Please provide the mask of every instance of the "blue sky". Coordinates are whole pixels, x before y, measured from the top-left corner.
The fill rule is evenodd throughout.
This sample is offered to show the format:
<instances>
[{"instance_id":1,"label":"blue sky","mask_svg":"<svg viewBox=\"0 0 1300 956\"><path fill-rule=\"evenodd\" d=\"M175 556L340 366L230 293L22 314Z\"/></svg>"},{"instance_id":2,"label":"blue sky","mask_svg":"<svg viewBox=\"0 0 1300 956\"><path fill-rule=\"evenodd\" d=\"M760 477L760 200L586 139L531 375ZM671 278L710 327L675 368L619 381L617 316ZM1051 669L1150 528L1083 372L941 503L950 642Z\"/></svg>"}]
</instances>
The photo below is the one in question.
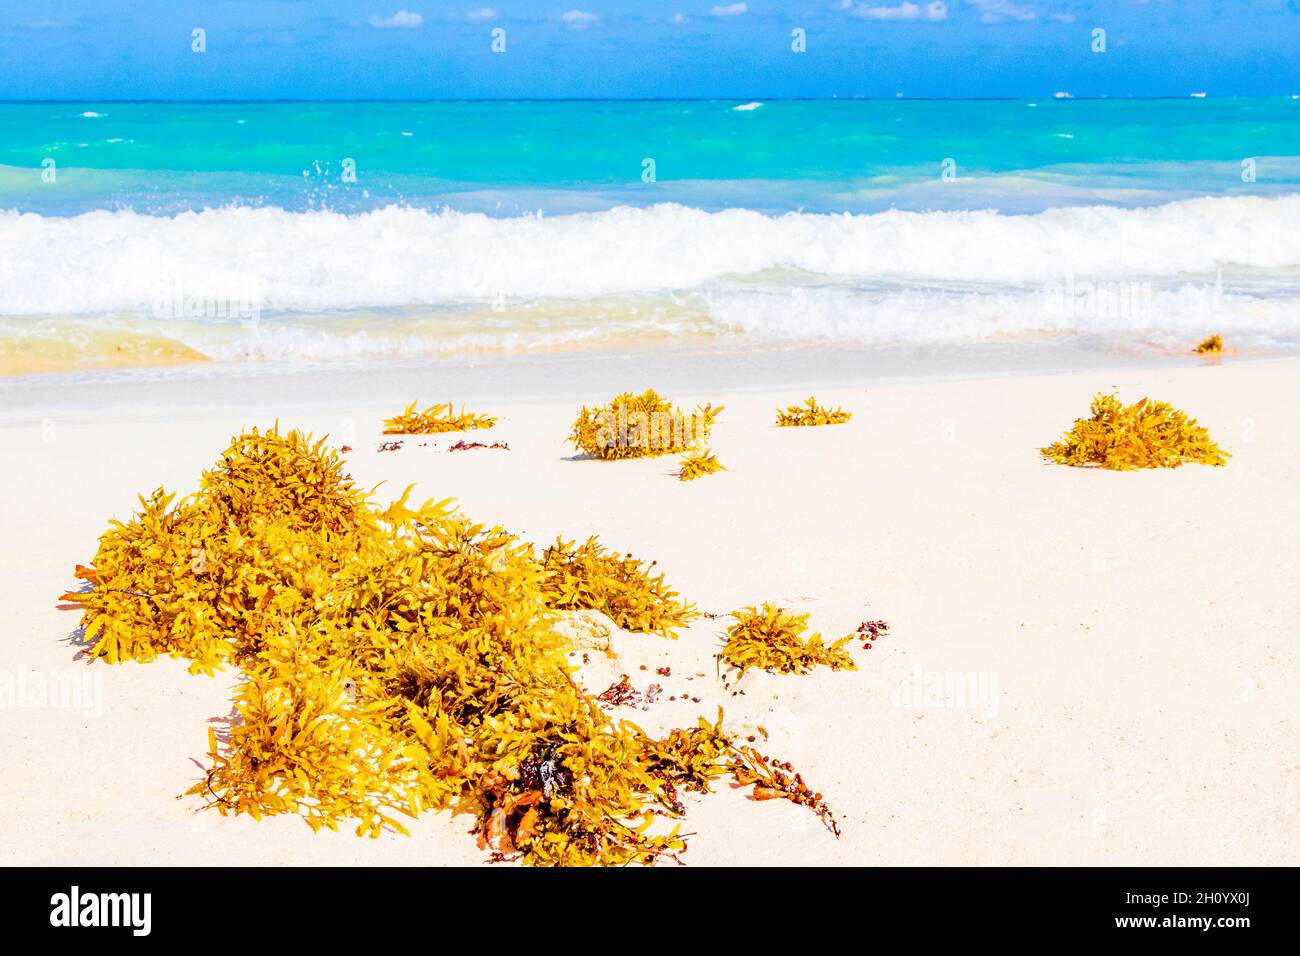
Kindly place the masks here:
<instances>
[{"instance_id":1,"label":"blue sky","mask_svg":"<svg viewBox=\"0 0 1300 956\"><path fill-rule=\"evenodd\" d=\"M699 0L481 0L424 2L420 0L46 0L0 0L0 99L127 99L691 97L962 97L1043 96L1062 89L1078 96L1270 95L1300 93L1300 0ZM191 52L192 29L206 30L206 53ZM792 53L792 29L806 31L806 53ZM505 30L505 54L491 52L492 30ZM1093 52L1093 30L1105 29L1106 52Z\"/></svg>"}]
</instances>

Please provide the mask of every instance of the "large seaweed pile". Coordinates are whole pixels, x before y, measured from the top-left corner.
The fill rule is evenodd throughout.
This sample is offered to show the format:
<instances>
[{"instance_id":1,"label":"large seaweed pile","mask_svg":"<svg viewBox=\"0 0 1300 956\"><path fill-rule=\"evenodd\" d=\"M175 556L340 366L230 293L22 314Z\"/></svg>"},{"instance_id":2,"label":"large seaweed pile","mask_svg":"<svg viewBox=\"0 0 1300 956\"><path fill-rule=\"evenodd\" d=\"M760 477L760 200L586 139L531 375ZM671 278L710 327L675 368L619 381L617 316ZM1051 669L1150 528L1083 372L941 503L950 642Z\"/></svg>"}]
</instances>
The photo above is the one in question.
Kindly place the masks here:
<instances>
[{"instance_id":1,"label":"large seaweed pile","mask_svg":"<svg viewBox=\"0 0 1300 956\"><path fill-rule=\"evenodd\" d=\"M445 501L412 505L408 491L382 511L351 480L337 454L299 432L276 429L238 435L192 496L179 500L161 490L141 500L141 513L106 530L91 566L76 569L90 589L65 596L81 605L91 656L111 662L179 655L201 673L230 662L243 672L235 697L236 715L224 731L209 731L211 767L191 791L223 813L300 814L314 829L356 820L358 835L405 829L402 821L430 809L471 814L481 843L496 856L536 864L651 863L685 849L673 819L683 813L682 790L708 791L713 778L728 772L760 797L778 796L823 812L825 807L790 769L733 742L718 717L655 739L630 722L611 720L573 678L554 608L599 607L624 626L665 633L685 620L691 610L635 559L610 557L594 540L579 549L562 542L538 560L532 546L500 528L475 524Z\"/></svg>"},{"instance_id":2,"label":"large seaweed pile","mask_svg":"<svg viewBox=\"0 0 1300 956\"><path fill-rule=\"evenodd\" d=\"M541 585L544 598L550 607L563 610L593 609L603 612L620 627L632 631L658 634L665 637L674 637L673 629L689 624L698 614L694 606L681 600L680 595L666 584L662 574L652 574L654 562L649 565L629 554L621 556L609 551L594 536L581 545L559 539L543 551L542 560L544 575Z\"/></svg>"},{"instance_id":3,"label":"large seaweed pile","mask_svg":"<svg viewBox=\"0 0 1300 956\"><path fill-rule=\"evenodd\" d=\"M1140 468L1173 468L1189 462L1222 467L1230 455L1217 447L1204 427L1168 403L1144 398L1127 407L1116 396L1099 393L1093 399L1089 417L1078 419L1061 440L1041 449L1041 453L1050 460L1061 464L1083 467L1094 466L1112 470L1130 470Z\"/></svg>"}]
</instances>

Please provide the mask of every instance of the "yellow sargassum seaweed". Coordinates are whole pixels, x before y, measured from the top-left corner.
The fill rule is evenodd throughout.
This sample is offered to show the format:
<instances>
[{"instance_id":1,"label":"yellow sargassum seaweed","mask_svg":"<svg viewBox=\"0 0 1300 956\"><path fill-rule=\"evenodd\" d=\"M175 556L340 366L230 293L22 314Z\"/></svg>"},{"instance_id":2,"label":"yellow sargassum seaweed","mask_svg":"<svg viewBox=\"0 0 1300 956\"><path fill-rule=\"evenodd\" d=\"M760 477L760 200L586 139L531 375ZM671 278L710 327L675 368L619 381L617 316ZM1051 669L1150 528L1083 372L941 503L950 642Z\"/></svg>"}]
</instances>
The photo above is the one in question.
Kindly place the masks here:
<instances>
[{"instance_id":1,"label":"yellow sargassum seaweed","mask_svg":"<svg viewBox=\"0 0 1300 956\"><path fill-rule=\"evenodd\" d=\"M561 610L595 609L608 615L618 626L627 630L676 637L672 629L686 625L698 615L694 605L685 603L677 592L667 586L662 574L650 574L655 563L648 565L630 555L620 556L605 549L593 536L583 546L560 539L543 551L542 560L545 577L542 583L542 592L549 606Z\"/></svg>"},{"instance_id":2,"label":"yellow sargassum seaweed","mask_svg":"<svg viewBox=\"0 0 1300 956\"><path fill-rule=\"evenodd\" d=\"M617 396L605 406L594 408L582 407L571 431L569 442L586 455L606 460L649 457L680 453L700 442L707 441L716 418L723 408L709 405L697 406L689 415L650 389L639 395L624 393Z\"/></svg>"},{"instance_id":3,"label":"yellow sargassum seaweed","mask_svg":"<svg viewBox=\"0 0 1300 956\"><path fill-rule=\"evenodd\" d=\"M688 453L683 456L677 477L684 481L691 480L726 469L709 448Z\"/></svg>"},{"instance_id":4,"label":"yellow sargassum seaweed","mask_svg":"<svg viewBox=\"0 0 1300 956\"><path fill-rule=\"evenodd\" d=\"M1222 353L1224 345L1221 335L1214 334L1201 341L1195 348L1196 352L1201 354L1214 353Z\"/></svg>"},{"instance_id":5,"label":"yellow sargassum seaweed","mask_svg":"<svg viewBox=\"0 0 1300 956\"><path fill-rule=\"evenodd\" d=\"M197 672L230 662L242 669L233 718L209 733L210 769L191 790L222 813L299 814L315 829L355 820L358 835L404 830L409 819L427 808L472 814L481 843L495 855L535 864L649 864L684 850L682 835L669 822L682 813L681 790L708 791L713 778L726 772L764 792L818 809L799 778L784 772L755 781L755 760L722 730L722 715L654 739L631 722L611 720L573 678L553 607L603 607L627 625L662 631L685 618L688 608L630 558L609 560L592 541L583 550L564 545L539 561L532 546L499 528L474 524L445 502L408 503L410 490L382 511L354 486L337 454L298 432L240 434L191 496L178 501L161 490L142 500L141 513L104 533L92 567L77 567L89 589L64 596L80 604L91 656L111 662L169 654L189 659Z\"/></svg>"},{"instance_id":6,"label":"yellow sargassum seaweed","mask_svg":"<svg viewBox=\"0 0 1300 956\"><path fill-rule=\"evenodd\" d=\"M1041 449L1043 455L1054 462L1074 466L1094 466L1115 470L1128 470L1140 468L1177 467L1186 462L1223 466L1230 455L1217 447L1204 427L1167 403L1144 398L1126 407L1116 396L1098 393L1093 399L1090 418L1078 419L1060 441Z\"/></svg>"},{"instance_id":7,"label":"yellow sargassum seaweed","mask_svg":"<svg viewBox=\"0 0 1300 956\"><path fill-rule=\"evenodd\" d=\"M783 410L778 407L776 425L783 427L811 426L841 424L850 420L853 414L840 408L830 409L820 406L814 397L810 396L803 405L792 405Z\"/></svg>"},{"instance_id":8,"label":"yellow sargassum seaweed","mask_svg":"<svg viewBox=\"0 0 1300 956\"><path fill-rule=\"evenodd\" d=\"M732 613L736 623L729 628L719 660L737 671L739 677L752 667L778 673L807 673L813 666L827 666L833 670L857 668L845 647L852 639L852 634L827 646L817 632L805 638L801 637L807 629L808 614L798 614L765 602L761 608L747 607Z\"/></svg>"},{"instance_id":9,"label":"yellow sargassum seaweed","mask_svg":"<svg viewBox=\"0 0 1300 956\"><path fill-rule=\"evenodd\" d=\"M416 410L417 402L412 402L402 413L385 421L384 434L429 434L487 428L493 427L498 419L494 417L467 412L463 407L459 413L455 413L451 402L431 406L421 411Z\"/></svg>"}]
</instances>

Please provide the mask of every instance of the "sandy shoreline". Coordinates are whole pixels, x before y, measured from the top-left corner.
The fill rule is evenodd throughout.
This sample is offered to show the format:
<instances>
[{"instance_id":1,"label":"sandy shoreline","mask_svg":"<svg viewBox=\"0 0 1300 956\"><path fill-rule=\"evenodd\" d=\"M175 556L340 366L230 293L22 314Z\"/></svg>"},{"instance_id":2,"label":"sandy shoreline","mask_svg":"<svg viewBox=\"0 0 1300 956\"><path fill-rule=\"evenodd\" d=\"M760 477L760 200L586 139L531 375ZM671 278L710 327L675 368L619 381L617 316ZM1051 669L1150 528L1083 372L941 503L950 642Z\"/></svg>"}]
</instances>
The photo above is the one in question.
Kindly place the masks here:
<instances>
[{"instance_id":1,"label":"sandy shoreline","mask_svg":"<svg viewBox=\"0 0 1300 956\"><path fill-rule=\"evenodd\" d=\"M604 349L413 359L393 363L213 362L170 368L83 369L72 375L0 375L0 425L164 421L233 417L242 421L306 417L328 410L333 431L345 419L405 406L414 397L430 402L451 400L497 405L578 404L626 390L653 387L667 395L814 391L1081 372L1110 376L1132 371L1157 371L1205 364L1189 348L1173 353L1152 343L1120 343L1088 337L1044 335L990 339L962 344L868 346L823 342L764 346L719 340L704 348L693 345L642 349ZM1300 353L1284 351L1233 353L1231 362L1267 363L1300 358Z\"/></svg>"},{"instance_id":2,"label":"sandy shoreline","mask_svg":"<svg viewBox=\"0 0 1300 956\"><path fill-rule=\"evenodd\" d=\"M455 436L413 440L382 454L373 394L350 393L280 421L349 443L353 475L385 501L413 481L427 497L456 497L468 513L537 541L599 534L609 546L658 560L671 584L710 613L768 600L811 613L811 626L834 638L875 617L893 627L852 673L747 677L744 696L729 696L712 676L721 621L699 620L674 643L643 635L615 635L619 661L599 661L583 678L597 692L620 673L701 699L661 703L626 715L650 729L682 724L723 705L733 726L764 725L768 752L794 762L838 813L845 835L837 842L803 809L724 793L690 804L688 863L1041 864L1297 864L1297 661L1300 432L1295 426L1300 359L1269 362L819 389L818 398L854 411L850 425L790 431L772 428L773 406L806 398L807 390L697 394L675 389L672 399L726 404L712 446L729 471L687 485L672 479L673 458L611 463L575 460L564 440L576 409L573 401L508 402L492 435L511 450L446 453ZM197 779L209 719L227 713L232 674L204 679L171 660L91 669L103 682L85 707L19 706L0 710L7 731L0 766L0 861L8 863L478 863L486 859L468 835L469 817L422 816L409 838L313 834L297 819L223 819L175 797ZM0 426L10 465L0 476L5 541L0 586L8 621L0 640L0 673L83 674L66 640L77 616L54 607L110 518L127 518L137 495L161 484L184 493L242 425L260 423L243 408L196 418ZM1234 456L1227 467L1117 474L1046 466L1035 453L1085 411L1092 393L1114 387L1129 401L1147 393L1188 410ZM222 405L222 382L203 383L210 406ZM674 677L647 677L667 665Z\"/></svg>"}]
</instances>

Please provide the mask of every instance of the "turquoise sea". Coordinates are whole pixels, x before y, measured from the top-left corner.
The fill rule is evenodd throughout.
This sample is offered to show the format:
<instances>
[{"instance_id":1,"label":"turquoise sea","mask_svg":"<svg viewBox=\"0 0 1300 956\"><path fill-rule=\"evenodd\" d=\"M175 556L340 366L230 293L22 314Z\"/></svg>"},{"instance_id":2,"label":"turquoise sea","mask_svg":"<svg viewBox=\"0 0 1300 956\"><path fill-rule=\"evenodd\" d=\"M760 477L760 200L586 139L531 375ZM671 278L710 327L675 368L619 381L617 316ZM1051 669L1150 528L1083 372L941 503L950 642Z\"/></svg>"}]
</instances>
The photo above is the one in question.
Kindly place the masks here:
<instances>
[{"instance_id":1,"label":"turquoise sea","mask_svg":"<svg viewBox=\"0 0 1300 956\"><path fill-rule=\"evenodd\" d=\"M646 101L151 103L0 103L0 361L10 373L109 363L382 361L465 353L567 349L651 342L946 344L1011 337L1073 336L1176 350L1200 334L1218 330L1248 348L1289 347L1300 341L1300 99L1076 100L1065 96L1023 101Z\"/></svg>"},{"instance_id":2,"label":"turquoise sea","mask_svg":"<svg viewBox=\"0 0 1300 956\"><path fill-rule=\"evenodd\" d=\"M157 215L229 204L356 212L396 204L508 214L575 212L624 203L686 202L707 210L737 206L768 211L871 212L887 209L995 208L1005 212L1038 211L1052 205L1102 200L1133 205L1201 195L1272 194L1300 189L1300 99L1185 99L1181 100L875 101L782 101L757 105L727 101L651 102L71 103L0 104L0 207L57 216L117 207ZM50 157L64 169L59 189L43 189L32 174ZM1249 156L1269 160L1254 184L1242 183L1240 162ZM356 182L343 181L343 160L355 160ZM946 158L955 164L956 180L940 179ZM655 163L655 182L644 182L644 160Z\"/></svg>"}]
</instances>

